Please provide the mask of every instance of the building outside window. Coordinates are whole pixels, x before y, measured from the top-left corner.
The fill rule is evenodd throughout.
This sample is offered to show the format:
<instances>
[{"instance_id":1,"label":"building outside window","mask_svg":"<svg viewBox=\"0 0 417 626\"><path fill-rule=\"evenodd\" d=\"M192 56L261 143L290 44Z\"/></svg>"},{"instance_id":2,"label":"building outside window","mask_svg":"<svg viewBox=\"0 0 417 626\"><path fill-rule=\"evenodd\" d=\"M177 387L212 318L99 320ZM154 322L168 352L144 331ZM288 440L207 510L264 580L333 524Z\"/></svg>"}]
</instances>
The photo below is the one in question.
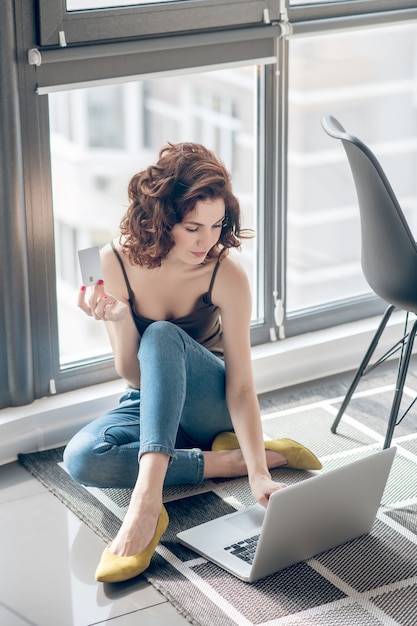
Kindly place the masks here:
<instances>
[{"instance_id":1,"label":"building outside window","mask_svg":"<svg viewBox=\"0 0 417 626\"><path fill-rule=\"evenodd\" d=\"M360 226L355 189L345 154L339 143L328 138L322 131L320 121L323 114L333 114L351 132L356 134L374 150L385 170L412 228L417 233L417 179L415 175L417 162L417 118L416 81L417 29L415 24L410 23L388 27L325 35L295 38L290 41L289 66L288 220L287 311L292 312L370 293L360 266Z\"/></svg>"}]
</instances>

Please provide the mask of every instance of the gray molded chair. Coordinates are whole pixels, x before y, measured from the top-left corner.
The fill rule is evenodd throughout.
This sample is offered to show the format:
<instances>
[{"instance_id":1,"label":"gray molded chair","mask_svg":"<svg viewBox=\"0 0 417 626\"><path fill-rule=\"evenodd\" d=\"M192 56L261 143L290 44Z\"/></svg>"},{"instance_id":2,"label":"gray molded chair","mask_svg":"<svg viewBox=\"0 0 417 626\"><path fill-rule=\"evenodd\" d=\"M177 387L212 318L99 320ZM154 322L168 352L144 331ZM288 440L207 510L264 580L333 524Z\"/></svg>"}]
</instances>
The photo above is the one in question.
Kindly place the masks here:
<instances>
[{"instance_id":1,"label":"gray molded chair","mask_svg":"<svg viewBox=\"0 0 417 626\"><path fill-rule=\"evenodd\" d=\"M400 417L399 414L403 392L417 327L417 321L413 322L409 331L408 322L409 314L417 314L417 246L398 201L380 164L369 148L358 138L347 133L340 123L333 116L323 116L322 127L328 135L341 141L347 155L355 184L359 206L361 226L361 262L364 275L369 285L376 294L389 304L351 384L332 426L331 431L335 433L338 425L361 378L366 374L395 353L399 351L397 382L385 437L384 448L390 447L395 427L406 415L417 398L412 402ZM391 316L395 309L401 309L407 313L403 335L399 341L373 365L368 365Z\"/></svg>"}]
</instances>

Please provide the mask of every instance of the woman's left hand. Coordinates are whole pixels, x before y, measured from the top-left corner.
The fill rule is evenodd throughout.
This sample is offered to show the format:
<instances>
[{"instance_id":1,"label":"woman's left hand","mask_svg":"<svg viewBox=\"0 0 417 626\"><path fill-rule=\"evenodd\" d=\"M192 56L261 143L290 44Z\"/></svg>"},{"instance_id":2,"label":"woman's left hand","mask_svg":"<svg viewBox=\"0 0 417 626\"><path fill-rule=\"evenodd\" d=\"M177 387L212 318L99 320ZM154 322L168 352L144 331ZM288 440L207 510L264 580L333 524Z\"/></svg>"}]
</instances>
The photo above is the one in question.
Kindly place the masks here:
<instances>
[{"instance_id":1,"label":"woman's left hand","mask_svg":"<svg viewBox=\"0 0 417 626\"><path fill-rule=\"evenodd\" d=\"M254 479L250 482L251 490L254 497L257 502L266 508L270 496L273 492L278 491L288 486L284 483L279 483L272 480L271 476L259 476Z\"/></svg>"},{"instance_id":2,"label":"woman's left hand","mask_svg":"<svg viewBox=\"0 0 417 626\"><path fill-rule=\"evenodd\" d=\"M84 285L79 291L77 303L79 308L84 311L87 315L97 320L110 321L118 321L126 316L128 312L128 306L105 292L103 280L99 282L91 288L91 292L87 302L86 299L86 288Z\"/></svg>"}]
</instances>

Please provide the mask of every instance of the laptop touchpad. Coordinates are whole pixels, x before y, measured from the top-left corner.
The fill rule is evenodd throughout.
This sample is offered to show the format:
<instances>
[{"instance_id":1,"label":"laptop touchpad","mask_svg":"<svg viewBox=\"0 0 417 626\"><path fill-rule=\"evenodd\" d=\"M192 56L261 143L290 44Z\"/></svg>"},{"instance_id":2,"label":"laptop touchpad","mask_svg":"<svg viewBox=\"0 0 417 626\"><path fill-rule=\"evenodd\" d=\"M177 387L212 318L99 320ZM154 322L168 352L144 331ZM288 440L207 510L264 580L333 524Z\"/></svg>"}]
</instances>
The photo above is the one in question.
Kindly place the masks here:
<instances>
[{"instance_id":1,"label":"laptop touchpad","mask_svg":"<svg viewBox=\"0 0 417 626\"><path fill-rule=\"evenodd\" d=\"M243 512L225 519L229 523L243 530L248 531L258 529L262 526L265 514L265 510L262 506L251 508Z\"/></svg>"}]
</instances>

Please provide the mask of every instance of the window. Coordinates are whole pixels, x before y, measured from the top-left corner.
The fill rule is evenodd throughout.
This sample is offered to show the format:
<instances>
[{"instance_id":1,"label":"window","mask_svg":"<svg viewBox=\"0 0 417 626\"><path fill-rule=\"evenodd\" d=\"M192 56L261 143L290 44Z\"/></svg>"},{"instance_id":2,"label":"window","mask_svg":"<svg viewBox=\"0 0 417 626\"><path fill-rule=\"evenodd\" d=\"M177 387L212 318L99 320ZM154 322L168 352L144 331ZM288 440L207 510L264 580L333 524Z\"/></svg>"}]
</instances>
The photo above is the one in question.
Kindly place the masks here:
<instances>
[{"instance_id":1,"label":"window","mask_svg":"<svg viewBox=\"0 0 417 626\"><path fill-rule=\"evenodd\" d=\"M246 241L240 258L250 278L254 295L253 320L259 322L264 308L262 292L257 288L260 283L257 250L263 249L262 234L258 229L257 182L255 178L255 163L257 148L255 106L259 96L257 82L258 67L251 66L137 82L49 94L52 177L55 235L55 259L57 271L57 290L60 362L62 368L101 357L109 352L109 343L104 328L81 314L74 305L81 280L76 261L78 249L95 245L102 246L118 235L118 225L127 205L127 184L132 175L156 160L159 149L167 142L193 141L202 143L215 151L222 159L231 173L235 190L240 200L244 217L244 225L257 231L258 248L254 241Z\"/></svg>"},{"instance_id":2,"label":"window","mask_svg":"<svg viewBox=\"0 0 417 626\"><path fill-rule=\"evenodd\" d=\"M2 280L0 328L0 406L20 405L50 394L114 379L115 374L104 330L83 317L73 305L80 282L76 250L91 245L101 245L117 234L119 221L126 206L126 186L132 173L152 161L163 142L188 139L205 143L219 153L229 167L244 210L245 226L256 228L257 238L245 244L241 259L249 275L254 296L252 343L263 343L366 317L383 309L384 304L371 293L360 271L358 214L351 175L341 147L322 131L319 120L324 113L332 114L375 149L413 226L417 227L415 74L417 9L414 0L180 0L148 2L93 0L13 0L13 12L9 3L0 3L0 24L14 39L2 48L10 70L2 77L7 113L0 121L9 156L0 163L3 227L0 231Z\"/></svg>"},{"instance_id":3,"label":"window","mask_svg":"<svg viewBox=\"0 0 417 626\"><path fill-rule=\"evenodd\" d=\"M322 132L320 120L323 114L332 114L344 124L349 132L356 134L374 149L388 176L411 225L417 227L417 190L414 174L417 156L415 67L417 31L414 23L375 29L363 29L353 32L296 37L289 43L289 73L288 208L286 298L288 319L303 316L302 312L317 309L317 317L321 316L324 308L356 300L361 302L372 293L362 274L360 259L360 226L356 195L350 170L342 147Z\"/></svg>"}]
</instances>

